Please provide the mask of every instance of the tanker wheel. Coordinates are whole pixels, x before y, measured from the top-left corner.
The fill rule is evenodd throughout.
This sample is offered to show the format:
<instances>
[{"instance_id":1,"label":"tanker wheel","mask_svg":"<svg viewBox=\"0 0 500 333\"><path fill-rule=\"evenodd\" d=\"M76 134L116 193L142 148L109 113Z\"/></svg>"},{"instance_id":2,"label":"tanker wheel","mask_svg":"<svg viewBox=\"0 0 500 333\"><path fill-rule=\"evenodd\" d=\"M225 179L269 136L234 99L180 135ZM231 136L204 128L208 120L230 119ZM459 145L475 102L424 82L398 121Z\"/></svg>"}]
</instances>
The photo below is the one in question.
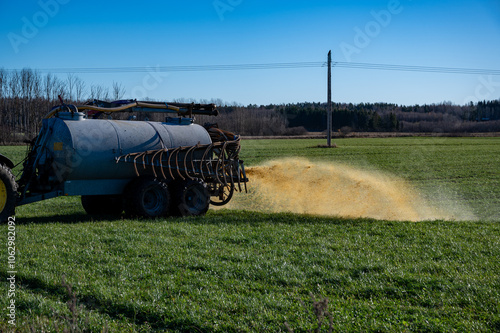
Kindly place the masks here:
<instances>
[{"instance_id":1,"label":"tanker wheel","mask_svg":"<svg viewBox=\"0 0 500 333\"><path fill-rule=\"evenodd\" d=\"M197 179L180 181L173 184L172 195L174 201L173 208L173 216L200 216L205 215L208 210L210 202L210 195L206 183Z\"/></svg>"},{"instance_id":2,"label":"tanker wheel","mask_svg":"<svg viewBox=\"0 0 500 333\"><path fill-rule=\"evenodd\" d=\"M100 195L87 195L81 197L81 202L84 209L89 215L120 215L123 210L123 200L122 196Z\"/></svg>"},{"instance_id":3,"label":"tanker wheel","mask_svg":"<svg viewBox=\"0 0 500 333\"><path fill-rule=\"evenodd\" d=\"M128 216L146 217L151 218L165 216L169 215L170 207L170 195L166 184L157 180L149 178L138 178L130 183L125 191L125 211Z\"/></svg>"},{"instance_id":4,"label":"tanker wheel","mask_svg":"<svg viewBox=\"0 0 500 333\"><path fill-rule=\"evenodd\" d=\"M0 223L6 222L10 216L13 216L15 212L16 201L17 195L17 184L13 175L11 171L6 165L0 164Z\"/></svg>"},{"instance_id":5,"label":"tanker wheel","mask_svg":"<svg viewBox=\"0 0 500 333\"><path fill-rule=\"evenodd\" d=\"M227 204L231 199L233 195L235 189L235 185L233 184L224 185L222 184L213 184L215 185L211 185L215 188L214 193L216 194L212 196L210 200L210 204L212 204L215 206L222 206Z\"/></svg>"}]
</instances>

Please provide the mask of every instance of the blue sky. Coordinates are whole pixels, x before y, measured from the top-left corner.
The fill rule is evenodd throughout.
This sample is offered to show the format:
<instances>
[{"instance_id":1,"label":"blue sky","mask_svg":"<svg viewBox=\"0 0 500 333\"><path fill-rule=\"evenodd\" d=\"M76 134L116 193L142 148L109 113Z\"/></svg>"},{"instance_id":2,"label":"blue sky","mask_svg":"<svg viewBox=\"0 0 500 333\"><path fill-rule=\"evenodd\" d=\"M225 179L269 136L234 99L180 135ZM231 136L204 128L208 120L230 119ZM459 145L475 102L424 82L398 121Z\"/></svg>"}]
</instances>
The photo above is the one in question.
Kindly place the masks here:
<instances>
[{"instance_id":1,"label":"blue sky","mask_svg":"<svg viewBox=\"0 0 500 333\"><path fill-rule=\"evenodd\" d=\"M326 68L155 73L157 66L246 64L326 61L327 51L332 49L334 61L405 65L500 69L500 0L459 1L395 0L377 1L276 1L244 0L145 1L42 0L38 1L3 1L0 5L0 67L11 69L27 67L34 69L149 66L152 73L109 73L77 74L88 85L97 84L110 87L113 81L123 83L127 98L147 97L167 101L179 98L209 99L214 98L246 104L288 103L326 100ZM500 99L500 76L422 73L333 68L333 99L337 102L389 102L403 104L451 102L459 105L471 100Z\"/></svg>"}]
</instances>

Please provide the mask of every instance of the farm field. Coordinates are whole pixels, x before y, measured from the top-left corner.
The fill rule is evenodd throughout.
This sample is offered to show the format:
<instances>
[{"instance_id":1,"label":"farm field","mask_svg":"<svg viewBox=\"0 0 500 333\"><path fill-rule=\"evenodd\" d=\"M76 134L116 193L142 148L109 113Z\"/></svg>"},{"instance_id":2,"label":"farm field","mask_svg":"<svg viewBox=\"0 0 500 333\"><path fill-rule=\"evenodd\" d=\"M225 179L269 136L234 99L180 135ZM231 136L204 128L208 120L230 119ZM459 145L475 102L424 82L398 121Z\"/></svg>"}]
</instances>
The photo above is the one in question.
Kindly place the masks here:
<instances>
[{"instance_id":1,"label":"farm field","mask_svg":"<svg viewBox=\"0 0 500 333\"><path fill-rule=\"evenodd\" d=\"M314 198L312 192L321 190L328 178L341 179L336 170L363 171L360 175L389 181L402 191L411 188L422 202L450 213L451 219L431 219L418 222L394 219L316 215L309 209L306 214L289 213L284 205L262 209L244 200L245 196L262 201L254 195L237 193L232 209L210 210L206 217L177 219L133 220L86 216L78 198L59 198L17 208L16 218L17 278L16 290L17 332L34 331L56 332L70 327L72 319L81 330L97 332L105 328L112 332L288 332L285 323L296 332L304 332L317 326L312 300L328 299L327 316L323 325L325 332L330 318L334 332L382 331L409 332L492 332L500 330L500 164L500 138L441 138L336 139L337 149L318 148L322 140L247 140L243 142L242 155L252 180L261 176L260 171L284 172L277 165L291 165L285 172L293 175L293 166L326 172L326 177L304 185L309 193L292 188L286 190ZM0 152L18 161L24 157L24 147L0 147ZM341 182L333 182L341 189L331 200L333 205L353 192ZM1 289L8 291L6 263L0 267ZM0 331L10 329L5 313L0 318ZM79 308L68 307L69 293L74 296ZM4 310L8 301L2 296L0 306ZM68 293L62 278L73 287ZM7 262L6 251L2 251L1 260ZM2 234L7 235L7 227L1 226Z\"/></svg>"},{"instance_id":2,"label":"farm field","mask_svg":"<svg viewBox=\"0 0 500 333\"><path fill-rule=\"evenodd\" d=\"M464 215L470 219L500 221L500 138L464 138L429 137L425 138L411 138L335 139L338 149L329 149L313 148L318 145L325 144L325 140L251 140L243 142L242 158L249 165L261 164L265 161L286 157L305 158L313 162L339 163L364 170L388 173L407 181L425 198L433 202L468 212Z\"/></svg>"}]
</instances>

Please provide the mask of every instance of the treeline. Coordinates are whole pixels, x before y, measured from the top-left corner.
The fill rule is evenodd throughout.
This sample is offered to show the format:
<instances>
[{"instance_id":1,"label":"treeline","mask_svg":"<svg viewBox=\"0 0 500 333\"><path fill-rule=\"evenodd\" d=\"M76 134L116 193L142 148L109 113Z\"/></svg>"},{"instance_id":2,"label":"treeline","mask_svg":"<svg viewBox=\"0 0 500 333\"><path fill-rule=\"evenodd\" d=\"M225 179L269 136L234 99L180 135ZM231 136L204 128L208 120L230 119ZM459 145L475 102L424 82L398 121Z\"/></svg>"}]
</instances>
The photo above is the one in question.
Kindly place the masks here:
<instances>
[{"instance_id":1,"label":"treeline","mask_svg":"<svg viewBox=\"0 0 500 333\"><path fill-rule=\"evenodd\" d=\"M344 135L354 131L359 132L409 132L444 133L500 132L500 99L461 106L450 103L445 103L425 105L403 106L385 103L334 103L332 107L332 129ZM280 105L251 105L244 107L224 107L220 108L223 115L220 120L225 126L245 135L300 135L309 132L325 132L327 127L326 121L327 103L297 103Z\"/></svg>"},{"instance_id":2,"label":"treeline","mask_svg":"<svg viewBox=\"0 0 500 333\"><path fill-rule=\"evenodd\" d=\"M385 131L420 132L445 132L450 133L465 132L495 132L500 131L500 100L481 102L462 106L445 103L425 105L403 106L385 103L362 103L358 104L334 103L332 109L332 128L336 131L366 131L370 132ZM277 110L286 116L288 127L303 126L309 131L324 131L326 127L325 116L327 108L326 103L300 103L280 106L261 106L268 109Z\"/></svg>"},{"instance_id":3,"label":"treeline","mask_svg":"<svg viewBox=\"0 0 500 333\"><path fill-rule=\"evenodd\" d=\"M451 133L484 132L500 132L500 99L461 106L447 103L407 106L385 103L333 103L332 130L346 134L353 131L364 132L438 132ZM94 99L109 101L127 98L125 88L119 83L113 83L112 88L98 85L88 85L77 76L70 74L63 78L50 74L41 74L35 70L27 69L16 71L8 71L0 68L0 144L15 143L31 139L39 132L42 117L55 105L60 104L58 96L62 96L65 103L83 104ZM257 105L242 106L217 99L207 100L194 100L179 99L166 102L186 102L213 103L218 104L221 116L217 117L198 117L197 123L217 122L220 127L243 135L258 136L289 135L301 135L310 132L322 132L326 130L326 103L308 103ZM139 119L162 120L164 115L139 115Z\"/></svg>"},{"instance_id":4,"label":"treeline","mask_svg":"<svg viewBox=\"0 0 500 333\"><path fill-rule=\"evenodd\" d=\"M126 91L120 83L113 83L111 89L98 85L87 86L85 82L73 74L69 74L63 79L49 73L44 75L32 69L25 69L18 71L8 71L0 68L0 144L15 143L32 138L37 134L41 126L41 120L50 110L54 106L60 104L58 96L64 97L64 102L78 104L95 99L103 100L120 99Z\"/></svg>"}]
</instances>

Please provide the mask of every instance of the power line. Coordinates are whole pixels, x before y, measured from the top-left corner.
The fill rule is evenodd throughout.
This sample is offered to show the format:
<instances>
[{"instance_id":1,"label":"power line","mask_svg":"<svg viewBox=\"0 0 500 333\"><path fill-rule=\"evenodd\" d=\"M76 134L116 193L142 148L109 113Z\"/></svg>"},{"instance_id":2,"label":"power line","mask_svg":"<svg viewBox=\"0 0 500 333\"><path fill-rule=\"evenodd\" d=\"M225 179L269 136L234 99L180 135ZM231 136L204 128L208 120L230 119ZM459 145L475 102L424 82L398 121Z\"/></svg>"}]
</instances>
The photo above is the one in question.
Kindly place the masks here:
<instances>
[{"instance_id":1,"label":"power line","mask_svg":"<svg viewBox=\"0 0 500 333\"><path fill-rule=\"evenodd\" d=\"M223 65L210 65L188 66L159 66L153 67L149 66L129 67L117 67L95 68L53 68L39 69L40 72L48 72L56 74L67 73L115 73L138 72L146 73L147 72L184 72L207 71L219 71L242 70L277 69L313 68L322 67L323 62L297 62L295 63L278 63L256 64L245 64Z\"/></svg>"},{"instance_id":2,"label":"power line","mask_svg":"<svg viewBox=\"0 0 500 333\"><path fill-rule=\"evenodd\" d=\"M486 69L457 68L447 67L440 67L418 66L396 65L383 64L361 63L339 62L334 62L334 67L345 68L363 69L380 70L402 71L419 72L443 73L454 74L464 74L487 75L500 75L500 70Z\"/></svg>"},{"instance_id":3,"label":"power line","mask_svg":"<svg viewBox=\"0 0 500 333\"><path fill-rule=\"evenodd\" d=\"M274 63L252 64L214 65L182 66L158 66L154 67L148 66L126 67L100 67L78 68L52 68L38 69L39 72L59 74L74 73L86 74L115 73L137 73L160 72L190 72L213 71L231 71L254 70L294 69L305 68L317 68L326 67L326 62L292 62L290 63ZM457 68L449 67L416 66L383 64L343 62L333 62L333 68L346 68L366 70L400 71L430 73L459 74L488 75L500 75L500 70L490 69ZM20 71L20 69L6 69L6 71Z\"/></svg>"}]
</instances>

